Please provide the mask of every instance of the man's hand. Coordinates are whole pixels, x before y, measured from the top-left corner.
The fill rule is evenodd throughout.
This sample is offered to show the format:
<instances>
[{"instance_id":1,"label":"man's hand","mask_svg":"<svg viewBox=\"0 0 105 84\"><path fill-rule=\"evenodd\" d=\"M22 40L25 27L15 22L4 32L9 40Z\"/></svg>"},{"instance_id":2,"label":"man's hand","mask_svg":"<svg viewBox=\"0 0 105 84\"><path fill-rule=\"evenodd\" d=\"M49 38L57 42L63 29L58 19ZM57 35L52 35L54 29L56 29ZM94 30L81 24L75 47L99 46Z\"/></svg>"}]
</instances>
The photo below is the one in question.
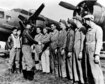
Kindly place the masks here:
<instances>
[{"instance_id":1,"label":"man's hand","mask_svg":"<svg viewBox=\"0 0 105 84\"><path fill-rule=\"evenodd\" d=\"M66 56L71 57L72 56L72 52L68 52L68 55Z\"/></svg>"},{"instance_id":2,"label":"man's hand","mask_svg":"<svg viewBox=\"0 0 105 84\"><path fill-rule=\"evenodd\" d=\"M42 44L39 40L38 44L41 45Z\"/></svg>"},{"instance_id":3,"label":"man's hand","mask_svg":"<svg viewBox=\"0 0 105 84\"><path fill-rule=\"evenodd\" d=\"M55 49L55 54L57 54L57 49Z\"/></svg>"},{"instance_id":4,"label":"man's hand","mask_svg":"<svg viewBox=\"0 0 105 84\"><path fill-rule=\"evenodd\" d=\"M94 60L95 63L98 64L99 64L100 60L100 56L99 55L95 55Z\"/></svg>"},{"instance_id":5,"label":"man's hand","mask_svg":"<svg viewBox=\"0 0 105 84\"><path fill-rule=\"evenodd\" d=\"M61 54L62 55L64 55L65 51L66 50L62 49Z\"/></svg>"},{"instance_id":6,"label":"man's hand","mask_svg":"<svg viewBox=\"0 0 105 84\"><path fill-rule=\"evenodd\" d=\"M83 56L81 55L83 55L82 52L80 52L78 58L80 60L81 60Z\"/></svg>"}]
</instances>

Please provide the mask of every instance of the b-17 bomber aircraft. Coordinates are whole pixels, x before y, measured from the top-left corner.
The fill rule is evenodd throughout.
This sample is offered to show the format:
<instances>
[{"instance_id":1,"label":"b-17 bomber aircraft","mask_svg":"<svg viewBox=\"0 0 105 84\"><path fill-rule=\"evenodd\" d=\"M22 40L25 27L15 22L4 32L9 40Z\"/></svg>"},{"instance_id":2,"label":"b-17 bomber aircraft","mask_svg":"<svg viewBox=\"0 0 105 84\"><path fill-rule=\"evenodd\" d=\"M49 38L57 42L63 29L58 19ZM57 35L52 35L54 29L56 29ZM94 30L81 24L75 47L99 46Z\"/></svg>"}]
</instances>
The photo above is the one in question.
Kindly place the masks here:
<instances>
[{"instance_id":1,"label":"b-17 bomber aircraft","mask_svg":"<svg viewBox=\"0 0 105 84\"><path fill-rule=\"evenodd\" d=\"M7 39L11 32L13 27L20 27L21 29L22 31L23 29L23 27L28 23L34 25L35 27L38 26L43 27L47 25L48 27L49 25L49 24L53 23L58 24L58 22L43 16L43 15L40 14L43 9L44 9L45 5L42 3L38 9L33 13L31 11L27 11L23 9L19 9L18 7L18 9L6 10L0 9L0 41L7 41Z\"/></svg>"}]
</instances>

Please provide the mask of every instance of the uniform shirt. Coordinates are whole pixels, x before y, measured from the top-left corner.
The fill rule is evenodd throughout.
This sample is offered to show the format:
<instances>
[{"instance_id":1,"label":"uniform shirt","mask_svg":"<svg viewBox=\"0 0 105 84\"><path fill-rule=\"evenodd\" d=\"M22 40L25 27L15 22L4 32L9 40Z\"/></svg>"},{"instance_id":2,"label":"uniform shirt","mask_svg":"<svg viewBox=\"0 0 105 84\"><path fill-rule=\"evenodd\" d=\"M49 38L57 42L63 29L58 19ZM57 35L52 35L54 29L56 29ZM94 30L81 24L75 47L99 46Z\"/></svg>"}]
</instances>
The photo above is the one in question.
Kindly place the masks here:
<instances>
[{"instance_id":1,"label":"uniform shirt","mask_svg":"<svg viewBox=\"0 0 105 84\"><path fill-rule=\"evenodd\" d=\"M38 42L33 39L31 35L31 33L29 29L25 29L22 34L22 44L25 45L23 44L27 45L38 44Z\"/></svg>"},{"instance_id":2,"label":"uniform shirt","mask_svg":"<svg viewBox=\"0 0 105 84\"><path fill-rule=\"evenodd\" d=\"M43 47L42 52L46 50L47 49L49 49L50 39L50 34L47 34L43 35L41 42L42 44L43 42Z\"/></svg>"},{"instance_id":3,"label":"uniform shirt","mask_svg":"<svg viewBox=\"0 0 105 84\"><path fill-rule=\"evenodd\" d=\"M74 43L74 30L73 30L70 28L69 30L68 28L67 35L66 47L66 51L71 52L72 52Z\"/></svg>"},{"instance_id":4,"label":"uniform shirt","mask_svg":"<svg viewBox=\"0 0 105 84\"><path fill-rule=\"evenodd\" d=\"M35 49L37 53L41 53L43 47L42 43L41 45L36 44L35 47ZM35 41L40 42L42 41L43 34L41 33L39 34L37 34L34 39Z\"/></svg>"},{"instance_id":5,"label":"uniform shirt","mask_svg":"<svg viewBox=\"0 0 105 84\"><path fill-rule=\"evenodd\" d=\"M14 46L13 44L13 48L20 48L21 46L21 42L19 36L16 38L12 33L11 35L13 40Z\"/></svg>"},{"instance_id":6,"label":"uniform shirt","mask_svg":"<svg viewBox=\"0 0 105 84\"><path fill-rule=\"evenodd\" d=\"M16 39L12 33L8 38L7 44L9 48L9 49L14 48L21 48L21 40L19 36L18 36Z\"/></svg>"},{"instance_id":7,"label":"uniform shirt","mask_svg":"<svg viewBox=\"0 0 105 84\"><path fill-rule=\"evenodd\" d=\"M66 45L67 38L67 34L66 30L62 30L59 32L58 39L58 47L64 49L65 49Z\"/></svg>"},{"instance_id":8,"label":"uniform shirt","mask_svg":"<svg viewBox=\"0 0 105 84\"><path fill-rule=\"evenodd\" d=\"M94 54L100 54L100 52L102 48L103 34L101 27L97 26L99 25L94 25L94 28L89 28L86 35L86 44L92 48L90 49L96 53Z\"/></svg>"},{"instance_id":9,"label":"uniform shirt","mask_svg":"<svg viewBox=\"0 0 105 84\"><path fill-rule=\"evenodd\" d=\"M46 34L42 36L41 42L45 44L46 43L50 41L50 34Z\"/></svg>"},{"instance_id":10,"label":"uniform shirt","mask_svg":"<svg viewBox=\"0 0 105 84\"><path fill-rule=\"evenodd\" d=\"M82 31L78 28L75 29L75 34L74 39L75 37L74 42L74 49L76 49L80 51L81 53L83 49L85 36Z\"/></svg>"},{"instance_id":11,"label":"uniform shirt","mask_svg":"<svg viewBox=\"0 0 105 84\"><path fill-rule=\"evenodd\" d=\"M50 42L51 40L50 48L52 49L56 49L57 48L58 38L58 33L59 33L57 29L55 29L50 35Z\"/></svg>"}]
</instances>

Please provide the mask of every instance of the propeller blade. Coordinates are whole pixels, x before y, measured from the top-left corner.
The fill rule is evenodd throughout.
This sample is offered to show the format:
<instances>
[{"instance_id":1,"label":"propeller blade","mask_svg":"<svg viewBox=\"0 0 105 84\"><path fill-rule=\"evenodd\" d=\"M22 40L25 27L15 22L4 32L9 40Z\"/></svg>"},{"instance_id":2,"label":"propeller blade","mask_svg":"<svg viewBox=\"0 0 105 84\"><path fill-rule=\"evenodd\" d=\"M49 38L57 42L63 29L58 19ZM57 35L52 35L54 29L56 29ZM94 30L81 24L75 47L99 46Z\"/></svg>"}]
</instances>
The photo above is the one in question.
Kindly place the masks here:
<instances>
[{"instance_id":1,"label":"propeller blade","mask_svg":"<svg viewBox=\"0 0 105 84\"><path fill-rule=\"evenodd\" d=\"M24 16L20 15L17 17L22 21L26 21L27 20Z\"/></svg>"},{"instance_id":2,"label":"propeller blade","mask_svg":"<svg viewBox=\"0 0 105 84\"><path fill-rule=\"evenodd\" d=\"M61 1L59 4L59 5L63 7L71 10L75 10L76 8L77 7L69 3Z\"/></svg>"},{"instance_id":3,"label":"propeller blade","mask_svg":"<svg viewBox=\"0 0 105 84\"><path fill-rule=\"evenodd\" d=\"M35 20L41 12L45 6L46 5L42 4L41 5L35 12L32 16L30 16L28 20L34 19Z\"/></svg>"},{"instance_id":4,"label":"propeller blade","mask_svg":"<svg viewBox=\"0 0 105 84\"><path fill-rule=\"evenodd\" d=\"M19 22L21 29L21 31L22 33L25 28L25 26L20 20Z\"/></svg>"},{"instance_id":5,"label":"propeller blade","mask_svg":"<svg viewBox=\"0 0 105 84\"><path fill-rule=\"evenodd\" d=\"M97 0L84 0L87 1L91 1L89 2L93 1L96 1L97 3Z\"/></svg>"}]
</instances>

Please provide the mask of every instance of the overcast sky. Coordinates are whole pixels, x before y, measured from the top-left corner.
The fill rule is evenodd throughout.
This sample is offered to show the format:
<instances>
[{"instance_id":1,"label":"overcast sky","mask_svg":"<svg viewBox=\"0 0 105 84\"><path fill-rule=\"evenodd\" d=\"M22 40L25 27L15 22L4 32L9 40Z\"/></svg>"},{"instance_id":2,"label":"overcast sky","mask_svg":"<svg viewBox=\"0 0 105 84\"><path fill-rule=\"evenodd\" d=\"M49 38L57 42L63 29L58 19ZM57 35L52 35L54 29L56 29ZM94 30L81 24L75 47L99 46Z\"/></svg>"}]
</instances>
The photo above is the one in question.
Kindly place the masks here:
<instances>
[{"instance_id":1,"label":"overcast sky","mask_svg":"<svg viewBox=\"0 0 105 84\"><path fill-rule=\"evenodd\" d=\"M58 5L61 0L4 0L0 0L0 8L9 9L18 8L22 8L27 10L32 9L36 9L43 3L45 3L45 7L41 14L43 14L45 16L55 20L59 21L60 18L65 19L73 17L71 16L72 14L72 10L69 10L62 7ZM83 0L62 0L63 1L71 3L74 5L76 5L81 1ZM105 0L96 0L100 3L104 6L105 6Z\"/></svg>"}]
</instances>

